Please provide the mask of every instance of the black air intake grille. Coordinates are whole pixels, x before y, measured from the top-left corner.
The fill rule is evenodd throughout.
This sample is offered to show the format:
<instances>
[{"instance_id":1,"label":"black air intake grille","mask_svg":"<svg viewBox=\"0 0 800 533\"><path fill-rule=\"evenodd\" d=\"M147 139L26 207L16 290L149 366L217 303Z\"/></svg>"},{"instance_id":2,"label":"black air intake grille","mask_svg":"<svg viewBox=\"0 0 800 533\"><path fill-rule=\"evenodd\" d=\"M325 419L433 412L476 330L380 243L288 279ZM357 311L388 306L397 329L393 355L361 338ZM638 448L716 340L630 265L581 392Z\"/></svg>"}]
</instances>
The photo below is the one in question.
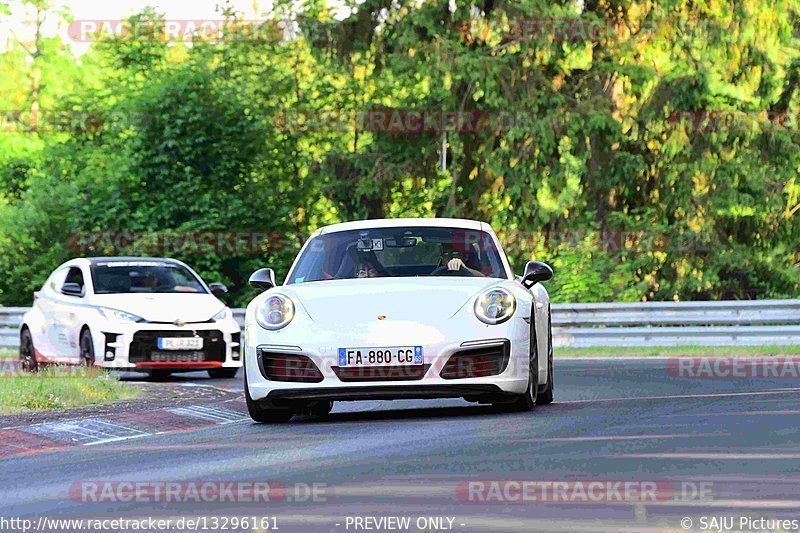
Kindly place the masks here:
<instances>
[{"instance_id":1,"label":"black air intake grille","mask_svg":"<svg viewBox=\"0 0 800 533\"><path fill-rule=\"evenodd\" d=\"M259 368L263 376L267 379L274 381L290 382L317 383L323 381L323 375L311 359L307 355L263 351L258 348L258 358Z\"/></svg>"},{"instance_id":2,"label":"black air intake grille","mask_svg":"<svg viewBox=\"0 0 800 533\"><path fill-rule=\"evenodd\" d=\"M129 360L134 363L141 362L162 362L170 360L184 362L225 361L225 343L221 331L215 330L205 330L195 331L191 330L181 331L143 330L135 333L129 349ZM158 337L194 337L195 335L204 339L202 350L163 350L158 348Z\"/></svg>"},{"instance_id":3,"label":"black air intake grille","mask_svg":"<svg viewBox=\"0 0 800 533\"><path fill-rule=\"evenodd\" d=\"M440 373L440 377L444 379L459 379L491 376L501 374L505 369L508 363L510 351L510 342L506 340L501 344L476 347L458 351L451 356Z\"/></svg>"}]
</instances>

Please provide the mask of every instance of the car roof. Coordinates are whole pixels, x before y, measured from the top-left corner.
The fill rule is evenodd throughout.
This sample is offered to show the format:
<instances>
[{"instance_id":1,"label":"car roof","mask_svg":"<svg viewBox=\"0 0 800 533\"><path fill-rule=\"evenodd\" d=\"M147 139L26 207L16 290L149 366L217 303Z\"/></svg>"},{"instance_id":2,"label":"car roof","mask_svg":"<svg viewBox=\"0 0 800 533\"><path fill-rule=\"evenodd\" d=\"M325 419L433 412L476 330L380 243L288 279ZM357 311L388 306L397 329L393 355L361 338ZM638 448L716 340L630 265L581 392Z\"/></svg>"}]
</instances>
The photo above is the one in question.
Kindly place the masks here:
<instances>
[{"instance_id":1,"label":"car roof","mask_svg":"<svg viewBox=\"0 0 800 533\"><path fill-rule=\"evenodd\" d=\"M320 228L314 232L313 236L336 232L352 230L410 226L421 227L438 227L457 228L484 231L490 230L488 225L479 221L466 219L446 218L395 218L393 219L375 219L347 222L330 225Z\"/></svg>"},{"instance_id":2,"label":"car roof","mask_svg":"<svg viewBox=\"0 0 800 533\"><path fill-rule=\"evenodd\" d=\"M100 263L123 262L146 261L170 262L178 264L183 264L179 261L171 258L153 257L87 257L86 260L92 265Z\"/></svg>"}]
</instances>

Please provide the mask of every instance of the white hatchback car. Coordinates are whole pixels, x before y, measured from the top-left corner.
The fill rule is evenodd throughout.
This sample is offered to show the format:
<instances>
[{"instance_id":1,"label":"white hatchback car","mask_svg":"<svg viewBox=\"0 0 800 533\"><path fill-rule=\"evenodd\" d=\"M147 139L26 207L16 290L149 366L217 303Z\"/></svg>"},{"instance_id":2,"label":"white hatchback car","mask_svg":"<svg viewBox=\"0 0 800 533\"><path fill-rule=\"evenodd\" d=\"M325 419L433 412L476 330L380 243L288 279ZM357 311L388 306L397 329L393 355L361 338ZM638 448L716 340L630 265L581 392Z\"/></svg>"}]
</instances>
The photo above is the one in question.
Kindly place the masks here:
<instances>
[{"instance_id":1,"label":"white hatchback car","mask_svg":"<svg viewBox=\"0 0 800 533\"><path fill-rule=\"evenodd\" d=\"M246 401L252 419L262 422L282 422L299 413L327 414L336 400L423 398L458 398L523 410L554 401L550 299L541 283L554 275L547 264L529 261L522 277L515 277L495 233L485 222L453 219L392 219L345 223L321 228L313 234L297 256L283 286L277 287L273 270L266 268L252 274L250 284L265 291L247 305L244 340Z\"/></svg>"},{"instance_id":2,"label":"white hatchback car","mask_svg":"<svg viewBox=\"0 0 800 533\"><path fill-rule=\"evenodd\" d=\"M119 370L146 371L156 376L165 376L172 372L206 370L213 378L232 378L242 365L240 353L240 329L231 312L217 297L228 290L220 283L207 284L190 268L178 260L157 258L79 258L68 261L54 270L41 289L34 294L34 305L24 316L20 331L20 357L23 368L32 372L42 364L84 364Z\"/></svg>"}]
</instances>

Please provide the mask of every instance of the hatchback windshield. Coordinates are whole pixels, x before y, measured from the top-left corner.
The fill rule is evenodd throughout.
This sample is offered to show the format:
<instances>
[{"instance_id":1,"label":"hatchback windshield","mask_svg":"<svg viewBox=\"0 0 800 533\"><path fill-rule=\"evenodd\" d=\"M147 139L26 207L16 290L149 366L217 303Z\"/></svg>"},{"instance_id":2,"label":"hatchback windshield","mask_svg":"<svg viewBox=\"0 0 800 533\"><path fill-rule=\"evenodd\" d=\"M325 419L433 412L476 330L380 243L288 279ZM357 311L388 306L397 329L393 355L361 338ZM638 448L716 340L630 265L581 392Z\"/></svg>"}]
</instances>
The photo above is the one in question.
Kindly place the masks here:
<instances>
[{"instance_id":1,"label":"hatchback windshield","mask_svg":"<svg viewBox=\"0 0 800 533\"><path fill-rule=\"evenodd\" d=\"M324 234L313 238L301 255L288 280L288 284L335 279L346 279L370 277L459 276L501 278L506 277L500 255L490 235L486 232L453 228L423 227L397 227L346 231Z\"/></svg>"},{"instance_id":2,"label":"hatchback windshield","mask_svg":"<svg viewBox=\"0 0 800 533\"><path fill-rule=\"evenodd\" d=\"M176 263L160 261L111 261L95 263L91 268L94 290L96 294L131 293L207 293L200 281L185 267Z\"/></svg>"}]
</instances>

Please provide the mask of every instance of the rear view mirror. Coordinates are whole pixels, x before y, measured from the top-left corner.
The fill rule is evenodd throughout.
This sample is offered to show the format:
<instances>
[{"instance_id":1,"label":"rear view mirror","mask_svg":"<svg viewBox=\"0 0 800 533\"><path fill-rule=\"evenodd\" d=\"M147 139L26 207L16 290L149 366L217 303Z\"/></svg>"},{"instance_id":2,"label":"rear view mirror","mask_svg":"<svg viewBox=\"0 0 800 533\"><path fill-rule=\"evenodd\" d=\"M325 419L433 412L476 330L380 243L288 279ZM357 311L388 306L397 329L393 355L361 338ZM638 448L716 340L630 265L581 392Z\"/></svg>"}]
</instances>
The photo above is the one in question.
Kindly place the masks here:
<instances>
[{"instance_id":1,"label":"rear view mirror","mask_svg":"<svg viewBox=\"0 0 800 533\"><path fill-rule=\"evenodd\" d=\"M215 282L209 284L209 288L211 292L214 296L219 297L228 292L227 287L221 283Z\"/></svg>"},{"instance_id":2,"label":"rear view mirror","mask_svg":"<svg viewBox=\"0 0 800 533\"><path fill-rule=\"evenodd\" d=\"M78 297L83 296L83 290L81 286L77 283L71 282L67 282L62 285L61 292L66 295L71 296L76 296Z\"/></svg>"},{"instance_id":3,"label":"rear view mirror","mask_svg":"<svg viewBox=\"0 0 800 533\"><path fill-rule=\"evenodd\" d=\"M551 267L545 263L537 261L531 261L526 264L524 273L521 280L524 285L529 288L537 283L551 279L553 276L553 271Z\"/></svg>"},{"instance_id":4,"label":"rear view mirror","mask_svg":"<svg viewBox=\"0 0 800 533\"><path fill-rule=\"evenodd\" d=\"M276 286L275 276L274 271L270 268L262 268L253 273L249 279L249 283L251 286L264 291Z\"/></svg>"}]
</instances>

